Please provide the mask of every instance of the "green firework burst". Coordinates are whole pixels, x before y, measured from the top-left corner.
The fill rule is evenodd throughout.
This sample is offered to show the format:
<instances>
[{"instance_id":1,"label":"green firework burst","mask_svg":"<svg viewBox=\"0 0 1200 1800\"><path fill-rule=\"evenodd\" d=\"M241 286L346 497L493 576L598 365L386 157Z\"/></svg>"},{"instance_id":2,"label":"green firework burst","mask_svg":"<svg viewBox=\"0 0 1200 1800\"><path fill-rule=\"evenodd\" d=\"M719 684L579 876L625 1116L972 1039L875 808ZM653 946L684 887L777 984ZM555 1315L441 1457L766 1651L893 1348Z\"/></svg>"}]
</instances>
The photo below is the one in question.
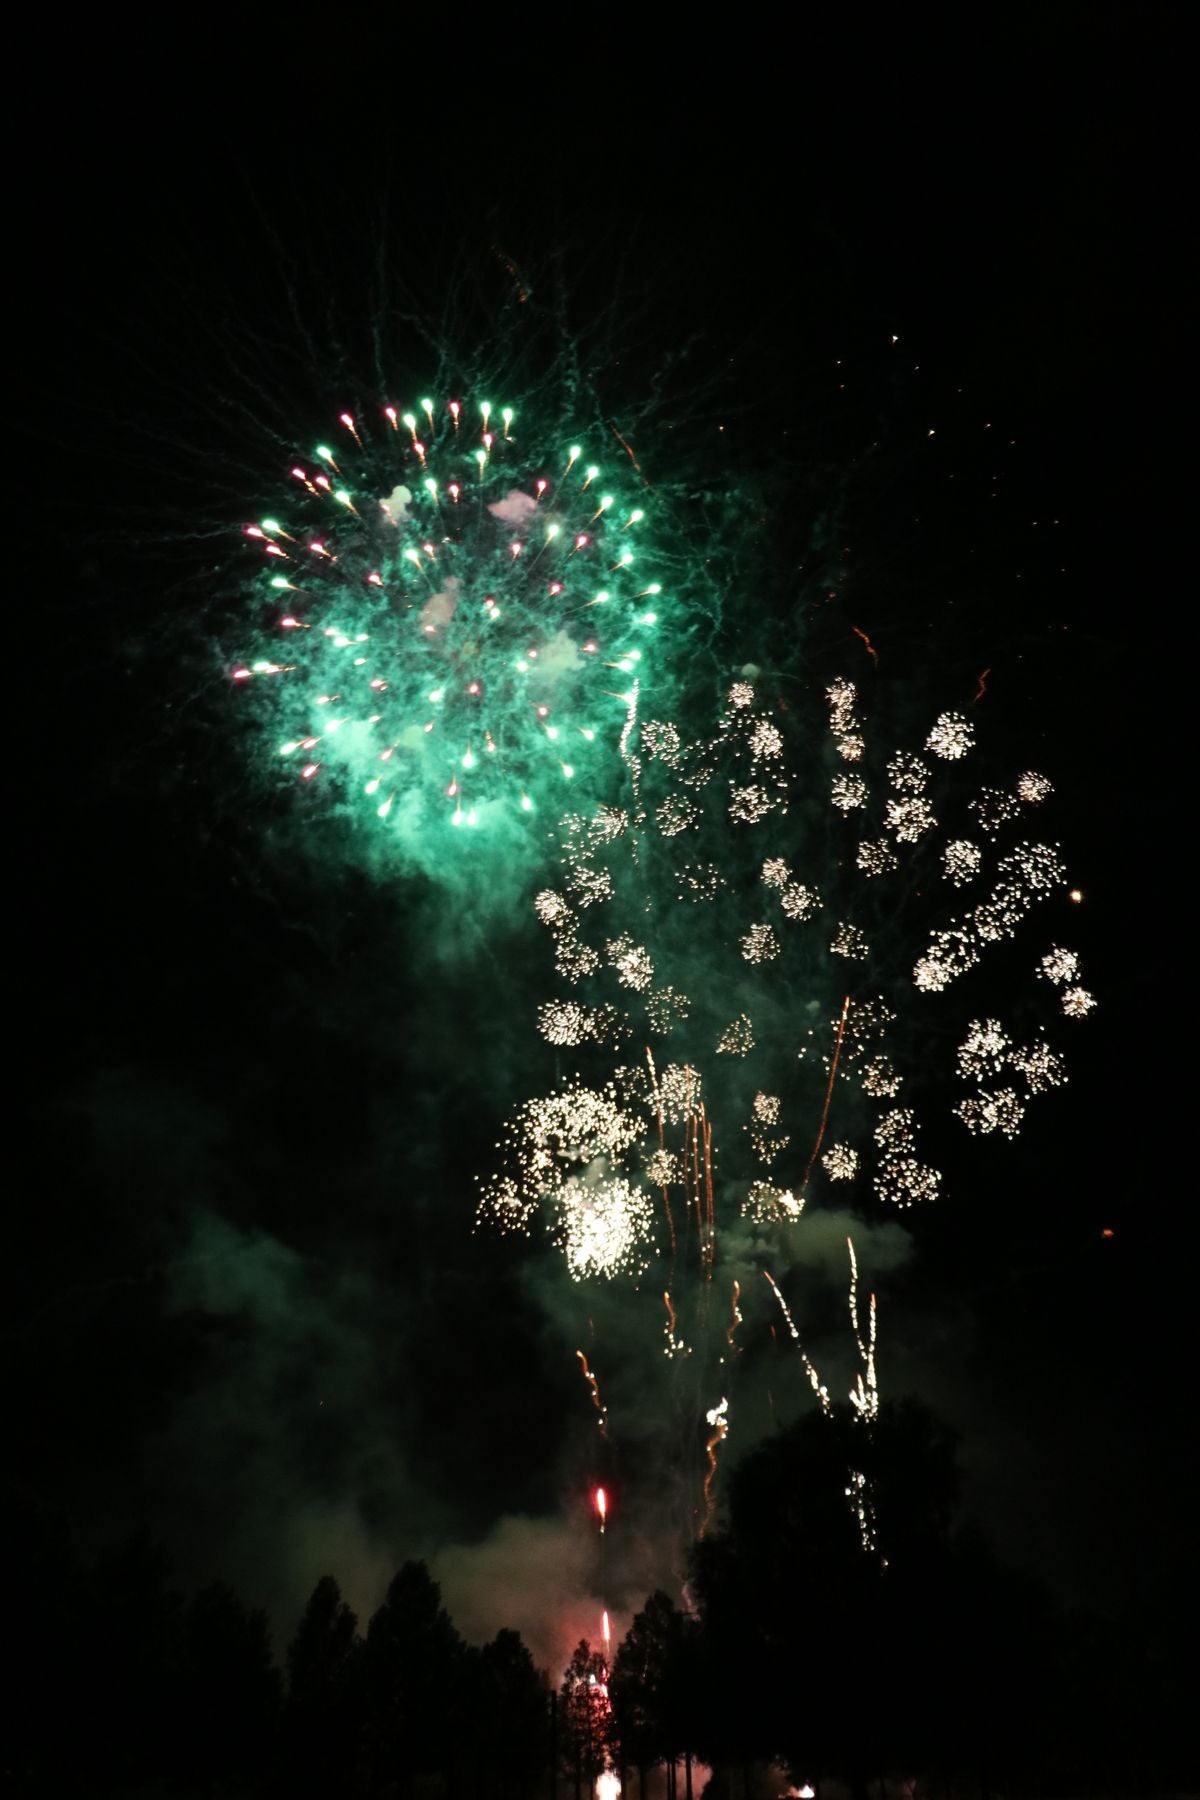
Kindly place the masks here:
<instances>
[{"instance_id":1,"label":"green firework burst","mask_svg":"<svg viewBox=\"0 0 1200 1800\"><path fill-rule=\"evenodd\" d=\"M344 412L339 446L322 445L291 470L294 502L286 515L246 527L247 543L264 558L256 584L270 638L231 671L234 682L250 690L276 766L294 782L319 787L371 829L403 838L499 833L511 844L513 824L557 816L577 790L596 791L613 766L632 682L662 679L655 650L673 605L656 551L654 505L628 448L614 432L602 446L580 437L527 443L513 409L422 400L416 413L384 407L374 428Z\"/></svg>"}]
</instances>

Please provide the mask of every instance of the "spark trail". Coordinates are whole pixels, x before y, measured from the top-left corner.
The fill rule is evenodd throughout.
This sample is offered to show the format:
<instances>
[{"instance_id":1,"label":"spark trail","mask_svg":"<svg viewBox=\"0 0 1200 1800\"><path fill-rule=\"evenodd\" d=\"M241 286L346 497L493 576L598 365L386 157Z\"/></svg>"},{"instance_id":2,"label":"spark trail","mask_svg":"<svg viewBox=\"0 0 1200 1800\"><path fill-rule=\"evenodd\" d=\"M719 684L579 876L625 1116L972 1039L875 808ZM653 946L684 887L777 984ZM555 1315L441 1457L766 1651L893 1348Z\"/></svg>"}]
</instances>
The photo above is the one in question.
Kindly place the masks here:
<instances>
[{"instance_id":1,"label":"spark trail","mask_svg":"<svg viewBox=\"0 0 1200 1800\"><path fill-rule=\"evenodd\" d=\"M607 1437L608 1421L607 1409L602 1403L597 1379L589 1367L587 1358L582 1350L577 1350L576 1355L581 1365L581 1372L590 1390L592 1401L598 1415L598 1428L603 1436Z\"/></svg>"}]
</instances>

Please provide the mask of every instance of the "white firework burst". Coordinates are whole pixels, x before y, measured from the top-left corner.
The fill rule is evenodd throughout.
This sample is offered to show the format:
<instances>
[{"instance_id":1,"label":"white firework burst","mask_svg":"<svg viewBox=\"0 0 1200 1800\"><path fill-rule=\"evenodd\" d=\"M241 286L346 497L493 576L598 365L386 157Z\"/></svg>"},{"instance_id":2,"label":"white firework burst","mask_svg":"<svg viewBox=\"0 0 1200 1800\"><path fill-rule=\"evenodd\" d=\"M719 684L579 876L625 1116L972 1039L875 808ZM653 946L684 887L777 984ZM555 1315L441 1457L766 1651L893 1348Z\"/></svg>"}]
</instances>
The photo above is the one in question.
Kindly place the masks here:
<instances>
[{"instance_id":1,"label":"white firework burst","mask_svg":"<svg viewBox=\"0 0 1200 1800\"><path fill-rule=\"evenodd\" d=\"M831 787L831 799L833 806L845 814L865 806L868 796L867 784L861 776L850 774L840 774L834 777Z\"/></svg>"},{"instance_id":2,"label":"white firework burst","mask_svg":"<svg viewBox=\"0 0 1200 1800\"><path fill-rule=\"evenodd\" d=\"M854 1178L858 1171L860 1159L858 1153L853 1147L843 1144L834 1144L824 1154L821 1159L822 1165L831 1180L849 1180Z\"/></svg>"},{"instance_id":3,"label":"white firework burst","mask_svg":"<svg viewBox=\"0 0 1200 1800\"><path fill-rule=\"evenodd\" d=\"M946 760L957 760L967 755L974 745L974 729L964 715L957 712L943 712L937 719L926 741L926 749Z\"/></svg>"}]
</instances>

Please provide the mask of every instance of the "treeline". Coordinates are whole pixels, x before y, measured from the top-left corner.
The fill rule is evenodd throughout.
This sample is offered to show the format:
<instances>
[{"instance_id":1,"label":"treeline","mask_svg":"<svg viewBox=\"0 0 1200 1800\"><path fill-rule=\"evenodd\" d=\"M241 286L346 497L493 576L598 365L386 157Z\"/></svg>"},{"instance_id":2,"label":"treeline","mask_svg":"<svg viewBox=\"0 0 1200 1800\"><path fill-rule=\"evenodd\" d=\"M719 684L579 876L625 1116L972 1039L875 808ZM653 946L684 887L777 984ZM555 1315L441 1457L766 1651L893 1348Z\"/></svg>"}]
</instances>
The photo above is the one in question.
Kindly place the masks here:
<instances>
[{"instance_id":1,"label":"treeline","mask_svg":"<svg viewBox=\"0 0 1200 1800\"><path fill-rule=\"evenodd\" d=\"M142 1539L85 1566L41 1514L9 1514L10 1645L0 1780L12 1794L388 1800L448 1796L486 1800L576 1800L608 1768L627 1796L688 1794L697 1763L714 1769L708 1800L751 1800L770 1762L815 1785L836 1780L851 1794L881 1796L885 1777L916 1779L918 1795L1142 1794L1182 1786L1193 1763L1191 1609L1182 1590L1172 1600L1119 1623L1063 1613L1034 1581L1001 1566L982 1544L956 1531L954 1447L927 1412L907 1406L885 1409L870 1433L856 1420L809 1418L764 1444L732 1473L725 1524L694 1547L685 1610L663 1592L648 1598L607 1667L599 1647L583 1643L552 1683L507 1629L481 1648L462 1642L423 1563L405 1564L363 1631L331 1576L319 1581L278 1668L264 1618L219 1584L182 1598L159 1551Z\"/></svg>"}]
</instances>

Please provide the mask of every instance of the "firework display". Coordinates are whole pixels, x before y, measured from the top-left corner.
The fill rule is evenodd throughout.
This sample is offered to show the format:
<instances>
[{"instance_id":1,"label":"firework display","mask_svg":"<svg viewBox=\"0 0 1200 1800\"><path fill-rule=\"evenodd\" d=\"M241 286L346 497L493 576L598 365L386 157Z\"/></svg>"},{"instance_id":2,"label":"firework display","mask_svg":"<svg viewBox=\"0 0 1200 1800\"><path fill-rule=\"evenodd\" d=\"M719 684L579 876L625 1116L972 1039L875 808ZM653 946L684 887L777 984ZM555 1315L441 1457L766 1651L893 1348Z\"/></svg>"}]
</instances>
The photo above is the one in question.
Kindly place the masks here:
<instances>
[{"instance_id":1,"label":"firework display","mask_svg":"<svg viewBox=\"0 0 1200 1800\"><path fill-rule=\"evenodd\" d=\"M851 756L859 772L833 777L825 826L796 816L822 781L823 746L812 771L788 766L783 730L744 680L731 687L715 735L686 743L674 722L640 721L632 702L622 743L629 784L625 806L568 816L559 828L560 884L537 895L536 912L551 933L563 995L541 1005L537 1022L547 1042L593 1053L606 1046L611 1065L603 1095L582 1083L527 1106L510 1127L507 1171L485 1189L483 1211L502 1225L528 1226L539 1209L611 1211L607 1185L621 1183L613 1256L575 1273L628 1273L627 1233L635 1231L649 1255L650 1213L631 1214L632 1193L659 1194L657 1248L665 1253L684 1217L706 1245L715 1227L703 1122L720 1115L723 1203L755 1217L797 1218L817 1179L845 1183L865 1177L877 1198L902 1206L936 1195L943 1179L917 1152L921 1120L905 1091L941 1092L930 1068L929 1026L943 1039L956 1016L936 1017L937 999L1023 932L1040 906L1068 896L1066 866L1057 844L1024 836L1026 816L1046 800L1051 783L1026 772L1008 793L963 781L975 731L962 714L943 712L924 739L925 756L901 749L872 758L854 686L841 678L825 694L834 760ZM994 1018L969 1018L939 1075L970 1089L952 1108L970 1131L1015 1133L1030 1101L1067 1078L1044 1021L1022 1042ZM1057 945L1043 952L1035 972L1060 993L1060 1014L1078 1018L1094 1003L1078 982L1078 957ZM832 1110L843 1139L818 1154ZM957 834L970 818L982 820L978 842ZM954 897L966 888L979 897L965 909ZM1027 983L1021 1009L1036 1001L1036 983Z\"/></svg>"},{"instance_id":2,"label":"firework display","mask_svg":"<svg viewBox=\"0 0 1200 1800\"><path fill-rule=\"evenodd\" d=\"M336 444L320 444L293 465L285 511L245 527L246 544L262 561L257 587L265 639L231 670L233 681L254 691L256 713L279 768L300 783L319 785L380 830L419 832L492 826L542 811L557 817L575 783L586 789L620 730L632 678L652 676L658 621L672 604L655 551L653 506L621 441L532 440L512 407L426 399L411 411L384 405L374 419L341 413Z\"/></svg>"},{"instance_id":3,"label":"firework display","mask_svg":"<svg viewBox=\"0 0 1200 1800\"><path fill-rule=\"evenodd\" d=\"M951 1133L1016 1135L1032 1102L1066 1080L1065 1057L1049 1033L1090 1008L1075 953L1037 939L1037 913L1071 901L1063 853L1036 825L1052 783L1028 770L1006 788L970 780L977 734L966 715L946 710L923 729L918 748L880 746L855 685L841 677L813 700L813 714L770 703L747 678L730 686L713 733L689 737L676 719L643 719L635 688L619 743L627 781L620 802L566 815L557 829L558 881L536 895L535 914L551 935L559 992L536 1009L546 1043L577 1058L569 1080L519 1108L507 1127L498 1168L481 1187L480 1219L503 1230L543 1230L576 1282L623 1279L665 1299L662 1351L674 1363L694 1362L689 1401L705 1428L697 1530L711 1517L717 1460L732 1414L716 1326L732 1272L788 1252L810 1202L901 1210L939 1197L945 1178L923 1145ZM863 1420L877 1409L873 1301L869 1334L860 1331L852 1247L851 1323L862 1371L851 1401ZM1016 955L1027 979L1008 983L1009 1020L976 998L981 964ZM873 1545L872 1498L851 1470L854 1506L865 1548ZM804 1364L821 1405L831 1404L807 1357ZM791 1336L800 1335L772 1278ZM1057 1021L1044 1003L1057 993Z\"/></svg>"}]
</instances>

